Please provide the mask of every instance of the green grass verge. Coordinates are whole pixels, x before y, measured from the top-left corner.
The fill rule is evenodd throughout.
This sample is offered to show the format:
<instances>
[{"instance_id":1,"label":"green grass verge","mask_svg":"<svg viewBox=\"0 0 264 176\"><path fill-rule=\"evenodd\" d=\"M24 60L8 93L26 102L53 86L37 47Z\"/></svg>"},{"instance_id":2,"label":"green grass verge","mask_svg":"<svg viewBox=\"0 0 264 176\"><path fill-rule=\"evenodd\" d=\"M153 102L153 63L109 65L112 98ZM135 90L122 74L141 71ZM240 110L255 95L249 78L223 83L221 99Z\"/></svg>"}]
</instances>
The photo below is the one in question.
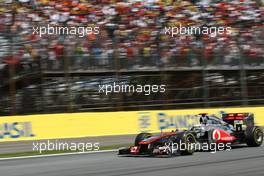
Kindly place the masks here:
<instances>
[{"instance_id":1,"label":"green grass verge","mask_svg":"<svg viewBox=\"0 0 264 176\"><path fill-rule=\"evenodd\" d=\"M8 153L0 154L0 158L9 158L14 157L31 156L40 155L55 154L68 153L72 153L77 152L75 153L81 152L83 151L79 151L65 150L61 151L53 150L51 151L42 151L42 153L41 153L38 151L21 152L13 153ZM104 150L108 150L117 149L121 147L131 146L133 144L121 144L117 145L105 146L100 147L100 151ZM89 152L88 150L87 152Z\"/></svg>"}]
</instances>

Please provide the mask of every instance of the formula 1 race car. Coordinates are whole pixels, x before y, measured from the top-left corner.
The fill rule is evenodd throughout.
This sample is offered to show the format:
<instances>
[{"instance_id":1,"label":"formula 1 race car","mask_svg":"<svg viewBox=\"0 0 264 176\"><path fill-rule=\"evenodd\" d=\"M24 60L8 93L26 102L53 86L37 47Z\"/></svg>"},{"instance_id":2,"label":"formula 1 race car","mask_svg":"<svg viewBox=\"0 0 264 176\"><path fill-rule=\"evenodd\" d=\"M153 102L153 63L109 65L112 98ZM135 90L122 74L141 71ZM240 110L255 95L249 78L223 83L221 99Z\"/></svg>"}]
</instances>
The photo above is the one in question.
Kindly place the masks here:
<instances>
[{"instance_id":1,"label":"formula 1 race car","mask_svg":"<svg viewBox=\"0 0 264 176\"><path fill-rule=\"evenodd\" d=\"M214 144L218 145L223 144L222 146L226 147L225 143L226 144L234 145L235 144L241 144L246 143L248 146L253 147L260 146L263 141L263 132L261 128L254 125L254 115L250 113L231 113L223 115L222 120L213 115L209 116L205 113L202 113L200 119L200 124L192 127L188 130L184 131L173 131L169 133L162 133L158 135L153 135L149 133L141 133L136 137L135 142L135 146L124 148L119 149L118 154L121 155L167 155L171 156L176 154L185 155L189 155L193 154L195 150L211 150L211 147L204 149L201 144L207 144L209 145ZM185 146L182 151L181 145ZM198 148L192 146L199 146ZM175 145L177 146L175 149Z\"/></svg>"}]
</instances>

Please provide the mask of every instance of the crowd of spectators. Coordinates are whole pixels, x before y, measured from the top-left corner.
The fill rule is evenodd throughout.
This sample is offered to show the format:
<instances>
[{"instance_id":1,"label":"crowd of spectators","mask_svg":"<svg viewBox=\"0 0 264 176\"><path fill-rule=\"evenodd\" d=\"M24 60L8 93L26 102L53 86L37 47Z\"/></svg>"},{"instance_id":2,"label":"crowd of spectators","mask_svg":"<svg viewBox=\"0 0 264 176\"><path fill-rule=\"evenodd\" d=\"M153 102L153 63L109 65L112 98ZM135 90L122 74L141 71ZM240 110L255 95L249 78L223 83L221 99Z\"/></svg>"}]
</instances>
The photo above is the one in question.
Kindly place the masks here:
<instances>
[{"instance_id":1,"label":"crowd of spectators","mask_svg":"<svg viewBox=\"0 0 264 176\"><path fill-rule=\"evenodd\" d=\"M253 66L264 66L263 47L263 17L264 11L263 0L234 0L230 1L220 0L143 0L128 0L124 1L114 0L75 0L71 1L65 0L0 0L0 32L2 45L0 52L0 69L9 64L29 63L38 60L42 68L48 70L64 69L66 58L72 70L82 70L98 68L113 68L120 67L126 69L132 69L162 67L192 67L201 66L204 62L209 66L217 65L228 66L235 66L240 64L241 57L245 59L246 64ZM90 34L83 37L71 35L45 35L41 37L32 31L33 26L47 26L47 24L57 26L97 26L101 30L99 35ZM220 26L233 28L231 34L220 34L215 37L208 35L181 35L170 37L164 33L164 26L180 26Z\"/></svg>"},{"instance_id":2,"label":"crowd of spectators","mask_svg":"<svg viewBox=\"0 0 264 176\"><path fill-rule=\"evenodd\" d=\"M0 88L4 80L8 80L8 76L12 70L10 65L15 65L13 72L22 73L37 71L41 69L50 71L70 69L78 71L87 70L114 69L152 69L158 68L173 69L190 67L195 68L205 65L209 67L228 67L239 66L243 61L246 66L257 67L264 67L264 54L263 46L264 42L263 21L264 11L263 0L149 0L71 0L0 0ZM38 85L31 85L16 91L17 112L43 111L42 107L49 106L48 111L57 110L59 106L67 106L69 100L65 98L68 94L64 78L61 82L55 81L54 86L48 85L44 88ZM107 101L95 93L90 80L81 89L79 85L73 84L72 92L74 92L71 98L76 108L90 108L101 103L102 106L111 105L116 101L114 97L109 96ZM232 33L219 34L214 37L210 35L184 35L180 34L173 37L166 35L164 28L171 26L202 26L231 27ZM33 31L33 27L39 27L47 25L69 27L99 27L100 31L99 35L89 34L82 37L75 35L46 35L40 36ZM10 97L6 92L0 92L0 110L5 109L5 113L11 111ZM138 97L143 105L148 97ZM173 95L168 96L173 99L180 98ZM168 101L165 96L158 100ZM182 101L186 101L186 97L180 97ZM17 87L24 87L18 83ZM188 91L188 95L194 96ZM199 91L198 95L203 96ZM227 95L224 90L223 95ZM221 95L216 93L216 97ZM151 101L155 99L151 97Z\"/></svg>"}]
</instances>

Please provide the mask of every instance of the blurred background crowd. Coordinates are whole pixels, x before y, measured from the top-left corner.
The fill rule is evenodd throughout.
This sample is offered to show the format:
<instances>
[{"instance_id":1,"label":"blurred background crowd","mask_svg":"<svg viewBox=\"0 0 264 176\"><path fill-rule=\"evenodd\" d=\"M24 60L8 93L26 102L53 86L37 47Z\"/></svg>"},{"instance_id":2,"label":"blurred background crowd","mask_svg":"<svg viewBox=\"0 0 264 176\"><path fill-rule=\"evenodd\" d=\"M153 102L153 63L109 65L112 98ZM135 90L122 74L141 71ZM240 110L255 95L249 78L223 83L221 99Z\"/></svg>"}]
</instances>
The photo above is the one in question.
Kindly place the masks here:
<instances>
[{"instance_id":1,"label":"blurred background crowd","mask_svg":"<svg viewBox=\"0 0 264 176\"><path fill-rule=\"evenodd\" d=\"M4 101L9 103L2 103L3 108L8 112L12 109L10 105L11 94L5 93L13 89L14 95L20 97L19 91L36 87L40 87L39 94L50 94L51 84L56 85L53 91L58 91L60 87L65 87L64 94L59 93L63 102L58 104L69 104L71 97L66 101L64 97L72 88L67 81L74 85L84 84L82 88L96 84L92 82L108 82L108 75L104 75L96 81L86 77L85 81L78 74L86 74L93 72L101 73L112 70L114 73L132 71L160 71L201 70L201 79L194 76L188 76L193 83L196 77L203 90L207 87L203 81L209 79L203 71L207 69L216 70L220 68L225 69L239 69L238 78L229 78L238 85L243 86L238 79L242 76L247 80L247 75L240 69L264 69L264 52L263 48L264 40L263 23L264 11L263 0L146 0L128 0L124 1L114 0L12 0L0 0L0 84L3 90L1 96ZM46 35L41 37L34 34L32 30L33 26L47 26L47 24L57 26L96 26L100 28L100 35L91 34L81 37L70 35ZM180 26L219 26L232 28L232 34L220 34L215 37L208 35L180 35L173 37L164 34L165 26ZM94 93L90 98L86 91L85 93L77 95L77 100L86 104L93 104ZM156 99L171 103L168 99L169 95L165 98L147 97L151 100ZM108 96L109 104L116 102L115 98ZM23 84L18 81L10 81L11 77L19 80L21 76ZM204 96L200 97L198 101L203 101L207 94L202 90ZM55 73L63 75L56 75L57 79L48 77ZM105 102L102 97L96 95L98 101ZM40 74L41 79L36 78L32 73ZM139 75L124 80L135 80ZM40 106L33 103L28 107L36 106L41 110ZM193 88L196 83L192 84L184 88ZM47 100L44 104L52 103L54 100ZM122 102L129 102L122 95ZM23 93L26 99L30 99L28 94ZM72 77L73 72L77 74L77 77ZM221 73L223 77L230 77ZM164 79L159 77L155 81ZM171 83L175 87L182 87ZM180 100L187 100L185 96ZM17 86L11 86L15 82ZM239 87L242 91L248 91ZM21 100L22 104L27 100ZM44 96L33 96L38 98ZM15 101L19 99L13 97ZM80 91L79 86L76 90ZM176 95L172 94L175 99Z\"/></svg>"}]
</instances>

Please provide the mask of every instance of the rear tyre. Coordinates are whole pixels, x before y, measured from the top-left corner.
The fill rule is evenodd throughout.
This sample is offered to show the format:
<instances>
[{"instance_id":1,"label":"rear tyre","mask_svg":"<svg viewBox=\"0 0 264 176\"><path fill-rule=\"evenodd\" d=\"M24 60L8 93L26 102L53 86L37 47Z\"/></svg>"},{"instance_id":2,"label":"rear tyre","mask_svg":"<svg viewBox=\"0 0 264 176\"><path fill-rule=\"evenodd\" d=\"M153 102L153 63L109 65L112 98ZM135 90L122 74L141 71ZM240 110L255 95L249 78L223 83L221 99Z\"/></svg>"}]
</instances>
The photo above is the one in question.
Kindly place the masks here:
<instances>
[{"instance_id":1,"label":"rear tyre","mask_svg":"<svg viewBox=\"0 0 264 176\"><path fill-rule=\"evenodd\" d=\"M139 146L139 142L141 142L143 140L148 138L152 136L152 134L150 133L141 133L137 135L135 139L135 146Z\"/></svg>"},{"instance_id":2,"label":"rear tyre","mask_svg":"<svg viewBox=\"0 0 264 176\"><path fill-rule=\"evenodd\" d=\"M195 147L194 145L196 144L196 140L195 136L191 133L186 133L182 138L182 143L185 143L186 145L186 150L182 151L180 151L180 154L183 155L192 155L195 151Z\"/></svg>"},{"instance_id":3,"label":"rear tyre","mask_svg":"<svg viewBox=\"0 0 264 176\"><path fill-rule=\"evenodd\" d=\"M261 145L262 145L263 141L263 132L261 128L259 127L251 127L247 129L246 132L246 142L249 147L257 147Z\"/></svg>"}]
</instances>

